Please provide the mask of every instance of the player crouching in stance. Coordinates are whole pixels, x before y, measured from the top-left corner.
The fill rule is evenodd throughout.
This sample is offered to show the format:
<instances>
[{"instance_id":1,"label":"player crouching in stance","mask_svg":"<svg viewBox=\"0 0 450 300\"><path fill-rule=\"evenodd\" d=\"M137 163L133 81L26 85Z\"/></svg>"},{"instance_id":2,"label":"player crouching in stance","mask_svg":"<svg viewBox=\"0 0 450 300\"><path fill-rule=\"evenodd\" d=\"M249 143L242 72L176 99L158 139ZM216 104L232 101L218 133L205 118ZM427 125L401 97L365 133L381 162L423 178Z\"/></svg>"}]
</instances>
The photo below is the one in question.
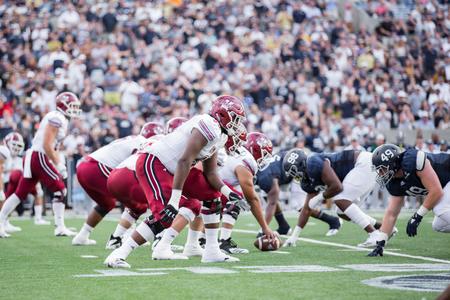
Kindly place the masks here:
<instances>
[{"instance_id":1,"label":"player crouching in stance","mask_svg":"<svg viewBox=\"0 0 450 300\"><path fill-rule=\"evenodd\" d=\"M377 173L377 179L382 186L386 187L391 196L383 219L382 226L375 236L371 237L370 242L377 247L368 256L383 256L383 250L388 238L388 233L392 231L398 216L404 204L404 196L425 196L424 202L414 214L407 223L406 232L408 236L413 237L417 235L417 230L424 216L432 209L435 216L432 225L433 230L446 233L450 233L450 154L444 153L433 154L413 149L408 149L402 152L400 148L392 144L384 144L375 149L372 161Z\"/></svg>"},{"instance_id":2,"label":"player crouching in stance","mask_svg":"<svg viewBox=\"0 0 450 300\"><path fill-rule=\"evenodd\" d=\"M206 244L202 258L203 262L237 261L219 250L218 237L221 207L219 190L226 195L229 200L234 201L242 200L240 196L233 192L222 182L217 172L217 150L223 147L229 136L238 136L245 130L243 123L245 116L244 108L240 100L232 96L221 96L214 100L210 113L196 116L146 149L140 154L136 164L136 171L139 182L144 191L153 215L142 222L120 248L113 251L105 260L105 264L111 267L131 267L124 261L134 249L148 241L152 241L164 228L169 228L173 220L174 226L168 229L169 233L176 236L187 223L193 221L200 209L198 200L202 200L201 214L205 225ZM203 172L193 167L198 161L203 161ZM169 247L166 252L167 258L176 256ZM206 199L207 194L212 198Z\"/></svg>"},{"instance_id":3,"label":"player crouching in stance","mask_svg":"<svg viewBox=\"0 0 450 300\"><path fill-rule=\"evenodd\" d=\"M4 225L6 220L9 215L21 201L24 201L32 189L40 182L53 194L53 209L56 227L54 233L57 236L72 236L76 233L66 228L64 221L64 217L66 190L63 180L67 177L67 170L65 164L60 159L58 151L58 147L67 134L69 118L78 117L81 113L79 98L75 94L68 92L62 92L56 98L56 104L57 110L50 112L44 116L33 140L31 148L27 151L25 156L23 177L21 178L16 190L5 202L0 213L0 237L5 237Z\"/></svg>"},{"instance_id":4,"label":"player crouching in stance","mask_svg":"<svg viewBox=\"0 0 450 300\"><path fill-rule=\"evenodd\" d=\"M264 235L271 239L276 239L275 235L266 223L259 199L254 187L254 177L258 170L264 167L271 155L273 147L271 142L263 133L253 132L248 134L247 139L243 147L237 149L238 154L227 156L219 171L220 176L229 187L237 192L242 193L244 197L248 202L252 213L261 227ZM246 254L249 250L237 247L236 243L231 239L232 230L241 210L240 206L235 203L230 202L226 199L222 199L222 203L225 208L223 212L222 225L220 236L220 247L222 251L231 254Z\"/></svg>"},{"instance_id":5,"label":"player crouching in stance","mask_svg":"<svg viewBox=\"0 0 450 300\"><path fill-rule=\"evenodd\" d=\"M283 162L285 171L293 176L300 179L302 189L308 193L302 210L299 217L298 224L295 228L292 234L285 242L283 246L295 246L297 240L301 232L306 224L313 209L320 205L326 199L332 199L337 207L338 215L345 220L352 221L358 225L370 235L375 231L376 220L363 212L355 203L363 196L371 191L375 183L376 175L372 168L372 153L350 150L334 153L327 153L313 154L307 157L304 152L298 149L293 149L285 155Z\"/></svg>"},{"instance_id":6,"label":"player crouching in stance","mask_svg":"<svg viewBox=\"0 0 450 300\"><path fill-rule=\"evenodd\" d=\"M162 125L150 121L143 126L139 135L125 137L112 142L90 154L81 161L77 167L77 177L80 184L86 192L97 204L90 213L85 223L80 231L72 240L72 245L80 246L81 245L95 245L97 241L89 239L91 233L98 224L116 205L116 200L107 189L107 182L111 171L140 148L146 141L146 139L158 134L162 134L164 130Z\"/></svg>"}]
</instances>

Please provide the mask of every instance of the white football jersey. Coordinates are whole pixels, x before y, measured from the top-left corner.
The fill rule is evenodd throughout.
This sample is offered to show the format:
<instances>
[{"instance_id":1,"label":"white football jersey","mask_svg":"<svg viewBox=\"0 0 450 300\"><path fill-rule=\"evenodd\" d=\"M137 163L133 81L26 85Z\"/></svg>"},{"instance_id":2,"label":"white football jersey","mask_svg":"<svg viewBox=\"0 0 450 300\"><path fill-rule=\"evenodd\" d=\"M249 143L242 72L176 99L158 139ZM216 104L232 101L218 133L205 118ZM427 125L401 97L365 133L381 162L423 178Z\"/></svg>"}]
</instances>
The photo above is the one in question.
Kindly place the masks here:
<instances>
[{"instance_id":1,"label":"white football jersey","mask_svg":"<svg viewBox=\"0 0 450 300\"><path fill-rule=\"evenodd\" d=\"M138 153L134 153L136 154L133 154L121 162L116 168L127 168L132 171L135 171L136 169L136 163L139 156ZM145 140L144 146L149 146L155 142L159 140L164 136L162 135L158 135L154 136L149 138L150 139Z\"/></svg>"},{"instance_id":2,"label":"white football jersey","mask_svg":"<svg viewBox=\"0 0 450 300\"><path fill-rule=\"evenodd\" d=\"M33 140L31 148L34 151L45 153L43 145L44 147L45 130L48 124L58 128L58 131L54 143L55 144L51 146L55 149L57 149L59 145L66 136L68 128L68 120L61 112L57 111L53 111L46 114L40 123L39 127Z\"/></svg>"},{"instance_id":3,"label":"white football jersey","mask_svg":"<svg viewBox=\"0 0 450 300\"><path fill-rule=\"evenodd\" d=\"M128 136L114 141L109 144L102 147L97 150L89 155L90 157L103 164L111 168L115 168L123 161L133 154L136 150L140 149L141 145L147 140L143 136L139 135L135 136Z\"/></svg>"},{"instance_id":4,"label":"white football jersey","mask_svg":"<svg viewBox=\"0 0 450 300\"><path fill-rule=\"evenodd\" d=\"M9 181L9 174L12 169L12 158L9 149L4 145L0 145L0 159L4 160L3 161L3 180L5 183Z\"/></svg>"},{"instance_id":5,"label":"white football jersey","mask_svg":"<svg viewBox=\"0 0 450 300\"><path fill-rule=\"evenodd\" d=\"M207 145L203 148L196 159L193 164L194 165L199 161L205 160L212 156L219 149L224 146L227 140L227 136L222 133L219 123L214 118L207 114L201 114L190 119L171 133L165 136L159 141L148 147L143 150L156 156L168 170L170 172L174 174L178 161L184 152L192 131L194 128L200 131L207 141Z\"/></svg>"},{"instance_id":6,"label":"white football jersey","mask_svg":"<svg viewBox=\"0 0 450 300\"><path fill-rule=\"evenodd\" d=\"M223 165L219 169L219 175L224 182L231 185L239 190L240 190L239 182L237 177L235 171L238 166L243 166L247 168L254 176L258 169L257 162L248 150L242 147L239 150L239 154L232 156L227 156L225 160Z\"/></svg>"}]
</instances>

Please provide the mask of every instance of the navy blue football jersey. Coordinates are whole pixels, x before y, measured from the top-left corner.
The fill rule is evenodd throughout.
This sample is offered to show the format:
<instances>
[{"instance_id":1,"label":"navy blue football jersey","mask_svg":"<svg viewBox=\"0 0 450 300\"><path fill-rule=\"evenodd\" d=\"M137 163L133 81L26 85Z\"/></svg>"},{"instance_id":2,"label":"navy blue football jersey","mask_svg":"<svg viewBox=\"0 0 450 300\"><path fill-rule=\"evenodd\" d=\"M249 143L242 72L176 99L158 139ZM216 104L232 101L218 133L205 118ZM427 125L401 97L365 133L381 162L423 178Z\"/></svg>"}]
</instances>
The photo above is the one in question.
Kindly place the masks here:
<instances>
[{"instance_id":1,"label":"navy blue football jersey","mask_svg":"<svg viewBox=\"0 0 450 300\"><path fill-rule=\"evenodd\" d=\"M271 190L274 178L278 178L279 185L289 184L292 180L292 178L287 177L283 169L283 159L287 151L283 151L279 153L274 155L273 155L271 159L269 164L263 169L258 171L256 177L256 183L261 189L267 193Z\"/></svg>"},{"instance_id":2,"label":"navy blue football jersey","mask_svg":"<svg viewBox=\"0 0 450 300\"><path fill-rule=\"evenodd\" d=\"M306 165L306 176L302 179L301 186L304 191L308 193L316 193L320 191L324 191L326 187L322 180L322 173L324 165L325 160L329 160L332 168L336 174L338 178L342 181L349 172L354 168L355 162L355 150L346 150L341 152L331 153L318 153L310 155L307 160Z\"/></svg>"},{"instance_id":3,"label":"navy blue football jersey","mask_svg":"<svg viewBox=\"0 0 450 300\"><path fill-rule=\"evenodd\" d=\"M414 149L408 149L400 154L400 165L405 174L403 178L392 178L388 183L386 187L390 194L394 196L422 196L428 193L427 189L423 185L416 172L423 170L427 158L429 160L440 181L442 188L450 181L450 154L444 153L440 153L436 154L428 153Z\"/></svg>"}]
</instances>

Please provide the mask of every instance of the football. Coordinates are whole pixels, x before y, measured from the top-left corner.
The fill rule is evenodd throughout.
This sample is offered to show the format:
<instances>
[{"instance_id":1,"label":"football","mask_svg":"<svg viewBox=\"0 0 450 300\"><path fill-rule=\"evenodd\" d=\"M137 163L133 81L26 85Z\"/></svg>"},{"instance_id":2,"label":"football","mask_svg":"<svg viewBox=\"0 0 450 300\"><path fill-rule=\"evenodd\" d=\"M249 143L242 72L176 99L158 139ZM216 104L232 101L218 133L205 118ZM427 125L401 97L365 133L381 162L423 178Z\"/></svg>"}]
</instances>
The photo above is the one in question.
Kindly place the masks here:
<instances>
[{"instance_id":1,"label":"football","mask_svg":"<svg viewBox=\"0 0 450 300\"><path fill-rule=\"evenodd\" d=\"M255 247L262 251L274 251L279 249L281 245L281 242L278 236L275 240L269 241L269 240L265 235L260 237L255 240L254 245Z\"/></svg>"}]
</instances>

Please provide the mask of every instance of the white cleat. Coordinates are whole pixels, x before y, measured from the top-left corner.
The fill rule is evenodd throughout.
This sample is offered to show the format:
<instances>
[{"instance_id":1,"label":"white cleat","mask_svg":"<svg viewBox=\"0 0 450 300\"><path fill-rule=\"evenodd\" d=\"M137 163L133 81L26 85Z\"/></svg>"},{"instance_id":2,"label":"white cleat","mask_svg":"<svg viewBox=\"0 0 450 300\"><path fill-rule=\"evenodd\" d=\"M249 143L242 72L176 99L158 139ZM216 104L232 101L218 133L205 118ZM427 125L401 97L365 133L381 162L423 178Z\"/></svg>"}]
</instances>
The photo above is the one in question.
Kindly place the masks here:
<instances>
[{"instance_id":1,"label":"white cleat","mask_svg":"<svg viewBox=\"0 0 450 300\"><path fill-rule=\"evenodd\" d=\"M375 231L369 234L369 235L366 241L362 243L358 244L358 247L369 248L375 248L377 245L377 241L385 240L386 242L387 238L387 235L384 233L378 230Z\"/></svg>"},{"instance_id":2,"label":"white cleat","mask_svg":"<svg viewBox=\"0 0 450 300\"><path fill-rule=\"evenodd\" d=\"M152 259L155 260L186 260L189 258L188 257L182 254L176 253L174 253L171 249L170 245L166 245L161 243L158 243L158 245L154 247L152 254Z\"/></svg>"},{"instance_id":3,"label":"white cleat","mask_svg":"<svg viewBox=\"0 0 450 300\"><path fill-rule=\"evenodd\" d=\"M152 250L152 252L161 240L164 232L164 231L160 233L155 237L155 238L151 245ZM183 251L184 247L185 246L171 244L171 250L175 252ZM150 242L146 242L147 245L143 244L146 246L148 246L148 243Z\"/></svg>"},{"instance_id":4,"label":"white cleat","mask_svg":"<svg viewBox=\"0 0 450 300\"><path fill-rule=\"evenodd\" d=\"M333 236L337 234L339 231L339 229L330 229L326 234L327 237Z\"/></svg>"},{"instance_id":5,"label":"white cleat","mask_svg":"<svg viewBox=\"0 0 450 300\"><path fill-rule=\"evenodd\" d=\"M284 242L283 247L296 247L296 243L298 239L299 238L293 237L292 236L290 237Z\"/></svg>"},{"instance_id":6,"label":"white cleat","mask_svg":"<svg viewBox=\"0 0 450 300\"><path fill-rule=\"evenodd\" d=\"M59 226L61 227L56 227L54 231L54 235L57 236L75 236L77 233L64 226Z\"/></svg>"},{"instance_id":7,"label":"white cleat","mask_svg":"<svg viewBox=\"0 0 450 300\"><path fill-rule=\"evenodd\" d=\"M239 258L233 257L228 255L224 253L218 249L218 250L214 252L206 251L203 253L201 261L203 263L208 263L227 262L236 262L240 261Z\"/></svg>"},{"instance_id":8,"label":"white cleat","mask_svg":"<svg viewBox=\"0 0 450 300\"><path fill-rule=\"evenodd\" d=\"M120 237L115 237L112 235L111 234L110 238L107 243L105 249L110 250L114 250L118 248L122 245L122 238Z\"/></svg>"},{"instance_id":9,"label":"white cleat","mask_svg":"<svg viewBox=\"0 0 450 300\"><path fill-rule=\"evenodd\" d=\"M398 232L398 228L396 227L394 227L391 233L388 238L389 241L392 237L394 237Z\"/></svg>"},{"instance_id":10,"label":"white cleat","mask_svg":"<svg viewBox=\"0 0 450 300\"><path fill-rule=\"evenodd\" d=\"M4 226L2 225L0 225L0 238L6 238L10 237L10 234L9 234L4 230Z\"/></svg>"},{"instance_id":11,"label":"white cleat","mask_svg":"<svg viewBox=\"0 0 450 300\"><path fill-rule=\"evenodd\" d=\"M22 231L22 229L20 227L12 225L9 221L8 219L5 224L4 229L7 233L13 233Z\"/></svg>"},{"instance_id":12,"label":"white cleat","mask_svg":"<svg viewBox=\"0 0 450 300\"><path fill-rule=\"evenodd\" d=\"M35 219L34 222L35 225L51 225L51 222L48 221L44 219Z\"/></svg>"},{"instance_id":13,"label":"white cleat","mask_svg":"<svg viewBox=\"0 0 450 300\"><path fill-rule=\"evenodd\" d=\"M204 251L204 250L199 244L195 245L190 244L186 244L184 247L183 254L184 255L188 257L193 257L197 256L201 257L203 255Z\"/></svg>"},{"instance_id":14,"label":"white cleat","mask_svg":"<svg viewBox=\"0 0 450 300\"><path fill-rule=\"evenodd\" d=\"M105 259L104 264L106 266L110 268L131 268L130 264L127 263L124 259L112 256L113 252Z\"/></svg>"},{"instance_id":15,"label":"white cleat","mask_svg":"<svg viewBox=\"0 0 450 300\"><path fill-rule=\"evenodd\" d=\"M77 246L83 246L96 245L96 241L85 237L82 237L78 235L76 235L72 240L72 245Z\"/></svg>"}]
</instances>

